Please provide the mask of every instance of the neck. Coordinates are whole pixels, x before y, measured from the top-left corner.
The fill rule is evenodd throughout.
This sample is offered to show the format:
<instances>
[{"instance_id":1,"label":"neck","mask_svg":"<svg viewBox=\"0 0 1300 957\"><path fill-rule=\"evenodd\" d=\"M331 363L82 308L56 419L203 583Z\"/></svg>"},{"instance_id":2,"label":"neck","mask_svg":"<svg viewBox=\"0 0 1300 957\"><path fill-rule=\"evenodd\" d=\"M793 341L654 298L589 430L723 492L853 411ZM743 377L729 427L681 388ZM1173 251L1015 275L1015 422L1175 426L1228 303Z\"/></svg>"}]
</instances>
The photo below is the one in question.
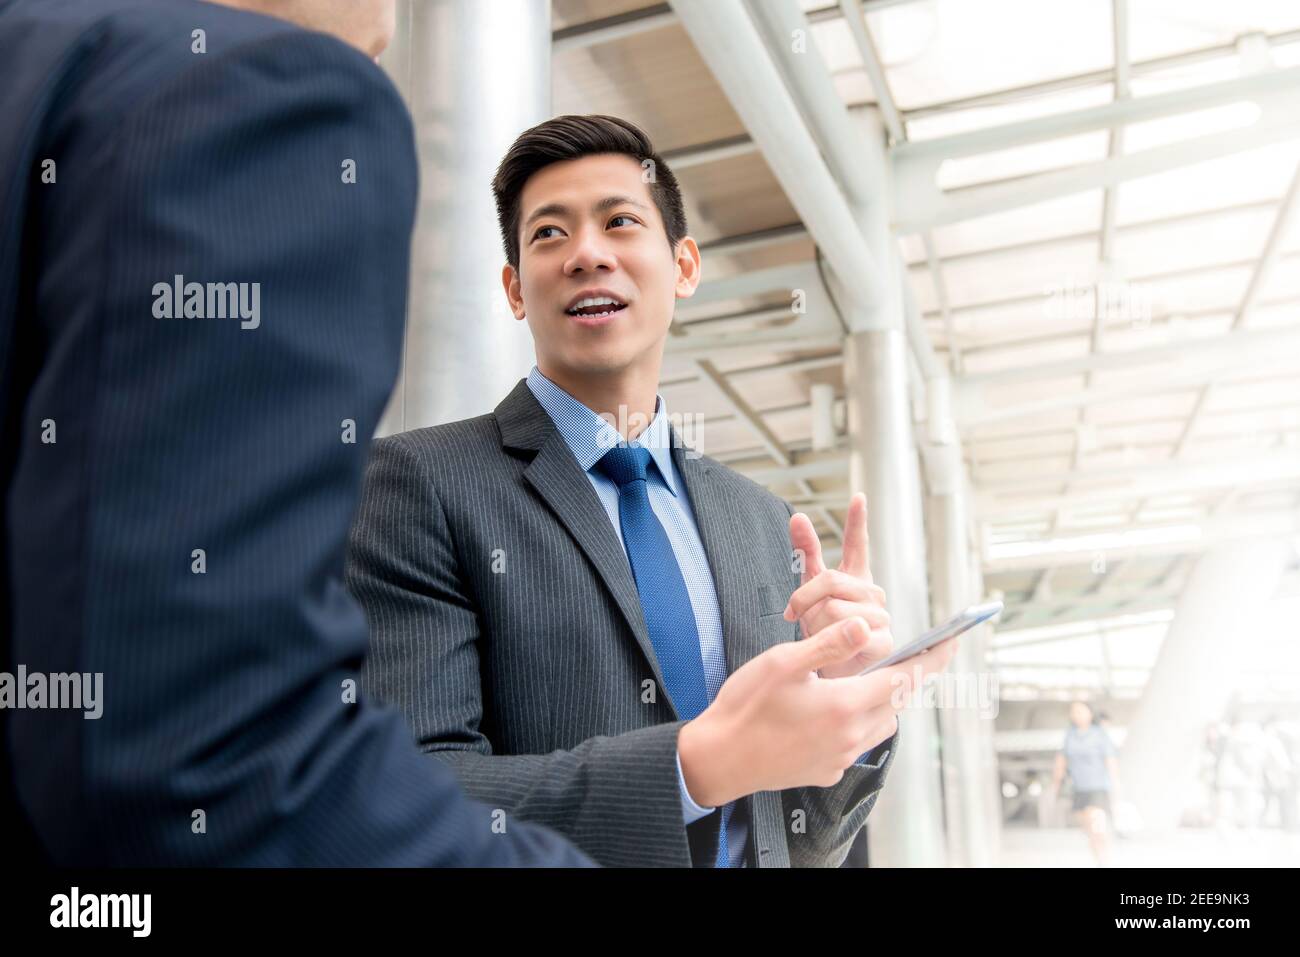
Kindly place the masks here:
<instances>
[{"instance_id":1,"label":"neck","mask_svg":"<svg viewBox=\"0 0 1300 957\"><path fill-rule=\"evenodd\" d=\"M538 357L538 367L542 374L562 388L578 401L610 422L625 440L633 440L650 425L656 413L658 369L647 371L623 370L607 375L583 373L574 374L565 369L552 366Z\"/></svg>"}]
</instances>

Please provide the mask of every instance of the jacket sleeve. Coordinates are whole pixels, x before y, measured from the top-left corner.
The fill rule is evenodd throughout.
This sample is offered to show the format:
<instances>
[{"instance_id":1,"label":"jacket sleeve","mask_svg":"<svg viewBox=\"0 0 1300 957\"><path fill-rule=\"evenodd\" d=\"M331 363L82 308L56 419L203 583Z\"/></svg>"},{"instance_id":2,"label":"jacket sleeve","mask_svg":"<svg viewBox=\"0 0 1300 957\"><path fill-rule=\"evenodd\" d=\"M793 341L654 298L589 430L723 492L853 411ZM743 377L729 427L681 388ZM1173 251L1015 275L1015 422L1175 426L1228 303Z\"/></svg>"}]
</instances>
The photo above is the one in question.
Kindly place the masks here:
<instances>
[{"instance_id":1,"label":"jacket sleeve","mask_svg":"<svg viewBox=\"0 0 1300 957\"><path fill-rule=\"evenodd\" d=\"M71 566L82 578L79 657L83 670L104 674L103 715L76 728L79 741L42 746L38 718L18 731L18 767L26 809L50 854L63 862L148 865L582 865L587 860L555 835L522 826L494 834L488 809L466 800L449 772L419 756L398 713L351 693L366 646L366 621L342 582L347 530L357 501L367 445L396 372L401 346L416 179L411 122L391 85L366 57L326 36L293 30L214 54L161 84L126 116L110 142L60 144L59 181L75 194L93 177L97 195L84 197L109 209L84 288L94 294L93 342L56 342L48 354L90 348L94 359L74 387L87 401L59 422L60 445L82 451L84 528L62 535L18 525L17 558L78 540ZM216 318L212 286L168 319L163 296L179 279L200 284L243 284L247 316ZM34 595L21 611L16 652L38 654L40 617L59 614ZM45 812L72 767L83 824ZM345 182L345 162L355 161L356 183Z\"/></svg>"},{"instance_id":2,"label":"jacket sleeve","mask_svg":"<svg viewBox=\"0 0 1300 957\"><path fill-rule=\"evenodd\" d=\"M846 858L858 833L864 826L895 758L901 729L846 770L841 780L830 788L811 787L788 789L781 792L791 867L839 867ZM802 630L796 621L792 626L791 640L802 640ZM786 502L786 510L793 516L794 509Z\"/></svg>"},{"instance_id":3,"label":"jacket sleeve","mask_svg":"<svg viewBox=\"0 0 1300 957\"><path fill-rule=\"evenodd\" d=\"M786 818L791 867L839 867L846 858L856 836L865 824L883 786L890 767L894 761L900 732L896 733L872 753L879 754L874 763L849 767L840 782L829 788L806 787L782 791L782 799ZM791 825L794 820L802 821L802 832Z\"/></svg>"},{"instance_id":4,"label":"jacket sleeve","mask_svg":"<svg viewBox=\"0 0 1300 957\"><path fill-rule=\"evenodd\" d=\"M669 722L617 735L593 737L570 749L541 754L495 755L484 718L478 644L481 637L479 613L463 575L425 450L401 434L377 440L369 463L360 512L352 532L346 581L369 618L372 645L363 677L364 689L398 706L407 717L419 747L439 763L452 766L470 795L496 810L509 829L515 819L546 824L566 836L601 864L612 866L691 866L691 859L677 776L677 736L683 722Z\"/></svg>"}]
</instances>

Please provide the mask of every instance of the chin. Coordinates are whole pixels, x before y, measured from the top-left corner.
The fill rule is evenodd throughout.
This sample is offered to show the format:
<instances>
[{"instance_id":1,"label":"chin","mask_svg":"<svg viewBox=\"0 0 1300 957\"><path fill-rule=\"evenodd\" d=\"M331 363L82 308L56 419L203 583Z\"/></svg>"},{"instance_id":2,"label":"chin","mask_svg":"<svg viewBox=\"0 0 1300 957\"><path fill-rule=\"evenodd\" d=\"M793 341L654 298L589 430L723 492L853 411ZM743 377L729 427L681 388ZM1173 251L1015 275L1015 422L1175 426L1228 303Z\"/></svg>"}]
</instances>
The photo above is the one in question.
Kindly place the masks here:
<instances>
[{"instance_id":1,"label":"chin","mask_svg":"<svg viewBox=\"0 0 1300 957\"><path fill-rule=\"evenodd\" d=\"M370 56L377 59L390 45L395 35L395 25L391 23L385 23L372 35L367 46L367 51Z\"/></svg>"},{"instance_id":2,"label":"chin","mask_svg":"<svg viewBox=\"0 0 1300 957\"><path fill-rule=\"evenodd\" d=\"M629 363L625 360L613 356L593 355L586 355L572 356L566 364L573 372L581 375L600 376L618 372L626 367Z\"/></svg>"},{"instance_id":3,"label":"chin","mask_svg":"<svg viewBox=\"0 0 1300 957\"><path fill-rule=\"evenodd\" d=\"M381 0L381 6L374 18L375 22L373 32L368 38L364 48L369 55L376 58L387 49L395 35L396 29L396 5L395 0Z\"/></svg>"}]
</instances>

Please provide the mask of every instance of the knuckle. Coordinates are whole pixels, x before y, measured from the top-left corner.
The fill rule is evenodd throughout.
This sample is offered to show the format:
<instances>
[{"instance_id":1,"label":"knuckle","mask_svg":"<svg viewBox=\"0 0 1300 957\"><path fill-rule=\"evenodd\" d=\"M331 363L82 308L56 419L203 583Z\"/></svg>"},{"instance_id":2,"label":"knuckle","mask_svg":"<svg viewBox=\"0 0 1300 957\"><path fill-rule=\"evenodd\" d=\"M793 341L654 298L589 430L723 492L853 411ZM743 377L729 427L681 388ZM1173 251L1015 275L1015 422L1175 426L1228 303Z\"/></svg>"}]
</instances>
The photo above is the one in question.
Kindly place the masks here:
<instances>
[{"instance_id":1,"label":"knuckle","mask_svg":"<svg viewBox=\"0 0 1300 957\"><path fill-rule=\"evenodd\" d=\"M832 598L827 600L825 607L826 613L835 619L841 619L854 615L858 610L856 604L837 598Z\"/></svg>"}]
</instances>

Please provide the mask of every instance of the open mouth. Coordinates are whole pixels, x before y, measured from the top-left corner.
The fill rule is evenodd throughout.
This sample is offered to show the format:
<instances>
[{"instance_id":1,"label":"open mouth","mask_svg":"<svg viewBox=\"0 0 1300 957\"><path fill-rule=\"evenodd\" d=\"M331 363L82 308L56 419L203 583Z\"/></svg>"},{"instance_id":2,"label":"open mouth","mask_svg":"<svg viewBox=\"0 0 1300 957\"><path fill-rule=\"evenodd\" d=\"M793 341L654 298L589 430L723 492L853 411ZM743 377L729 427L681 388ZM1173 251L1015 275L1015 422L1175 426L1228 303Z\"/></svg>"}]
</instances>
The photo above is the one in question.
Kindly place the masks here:
<instances>
[{"instance_id":1,"label":"open mouth","mask_svg":"<svg viewBox=\"0 0 1300 957\"><path fill-rule=\"evenodd\" d=\"M565 311L568 316L587 318L603 318L614 314L626 308L627 304L610 297L594 297L581 300Z\"/></svg>"}]
</instances>

